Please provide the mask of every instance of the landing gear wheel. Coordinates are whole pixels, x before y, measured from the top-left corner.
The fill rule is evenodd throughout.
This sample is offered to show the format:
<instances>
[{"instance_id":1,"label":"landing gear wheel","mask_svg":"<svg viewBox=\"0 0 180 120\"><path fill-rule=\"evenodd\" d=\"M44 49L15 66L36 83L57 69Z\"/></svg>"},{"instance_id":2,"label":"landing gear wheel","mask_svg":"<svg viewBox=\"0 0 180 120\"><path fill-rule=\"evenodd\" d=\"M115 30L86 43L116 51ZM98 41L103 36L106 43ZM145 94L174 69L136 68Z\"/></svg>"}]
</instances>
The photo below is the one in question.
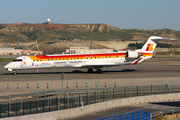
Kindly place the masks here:
<instances>
[{"instance_id":1,"label":"landing gear wheel","mask_svg":"<svg viewBox=\"0 0 180 120\"><path fill-rule=\"evenodd\" d=\"M13 73L15 76L17 72L14 70Z\"/></svg>"},{"instance_id":2,"label":"landing gear wheel","mask_svg":"<svg viewBox=\"0 0 180 120\"><path fill-rule=\"evenodd\" d=\"M88 71L88 73L93 73L93 69L91 68L89 68Z\"/></svg>"},{"instance_id":3,"label":"landing gear wheel","mask_svg":"<svg viewBox=\"0 0 180 120\"><path fill-rule=\"evenodd\" d=\"M101 69L97 69L97 73L102 73L102 70Z\"/></svg>"}]
</instances>

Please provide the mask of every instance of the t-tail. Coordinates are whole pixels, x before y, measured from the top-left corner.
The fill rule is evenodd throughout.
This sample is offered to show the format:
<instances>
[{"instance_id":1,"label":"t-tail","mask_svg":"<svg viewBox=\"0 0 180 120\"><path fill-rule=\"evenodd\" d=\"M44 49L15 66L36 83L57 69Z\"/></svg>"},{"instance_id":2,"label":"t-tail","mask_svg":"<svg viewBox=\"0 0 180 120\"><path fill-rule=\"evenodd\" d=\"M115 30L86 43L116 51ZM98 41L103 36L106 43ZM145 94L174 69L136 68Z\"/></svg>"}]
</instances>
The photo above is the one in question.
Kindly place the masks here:
<instances>
[{"instance_id":1,"label":"t-tail","mask_svg":"<svg viewBox=\"0 0 180 120\"><path fill-rule=\"evenodd\" d=\"M138 51L140 50L135 50L140 52L141 51L144 52L149 53L153 53L155 49L157 44L153 41L152 40L156 38L157 40L157 38L161 38L162 37L151 36L153 37L149 37L149 38L140 51Z\"/></svg>"},{"instance_id":2,"label":"t-tail","mask_svg":"<svg viewBox=\"0 0 180 120\"><path fill-rule=\"evenodd\" d=\"M135 61L131 64L134 65L143 61L147 59L149 59L153 57L153 54L157 44L152 40L174 40L176 39L168 38L164 38L157 36L151 36L144 45L141 49L135 50L137 52L141 54L141 55L138 59L134 60Z\"/></svg>"}]
</instances>

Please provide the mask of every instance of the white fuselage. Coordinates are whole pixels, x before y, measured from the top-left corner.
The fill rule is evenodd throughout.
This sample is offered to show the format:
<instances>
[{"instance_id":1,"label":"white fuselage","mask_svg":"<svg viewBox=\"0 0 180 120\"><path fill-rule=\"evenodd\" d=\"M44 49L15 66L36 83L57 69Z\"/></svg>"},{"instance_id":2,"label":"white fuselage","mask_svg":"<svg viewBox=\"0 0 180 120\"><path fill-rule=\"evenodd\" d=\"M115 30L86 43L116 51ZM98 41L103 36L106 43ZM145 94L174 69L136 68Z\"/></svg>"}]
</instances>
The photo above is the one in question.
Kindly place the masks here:
<instances>
[{"instance_id":1,"label":"white fuselage","mask_svg":"<svg viewBox=\"0 0 180 120\"><path fill-rule=\"evenodd\" d=\"M22 56L17 58L13 61L7 64L4 68L5 68L10 71L14 70L27 69L37 69L50 68L69 67L74 67L95 68L99 68L111 66L117 66L126 64L130 64L134 61L126 61L125 56L125 52L121 52L121 53L114 55L108 54L110 55L106 55L107 53L103 55L103 54L96 56L98 54L85 54L85 56L84 57L74 58L75 57L71 55L59 55L61 58L61 60L58 59L58 57L55 59L37 59L33 57L26 56ZM66 56L66 58L65 60L62 56ZM49 56L46 57L52 57L53 55ZM81 55L83 55L82 53ZM68 59L67 57L68 56Z\"/></svg>"}]
</instances>

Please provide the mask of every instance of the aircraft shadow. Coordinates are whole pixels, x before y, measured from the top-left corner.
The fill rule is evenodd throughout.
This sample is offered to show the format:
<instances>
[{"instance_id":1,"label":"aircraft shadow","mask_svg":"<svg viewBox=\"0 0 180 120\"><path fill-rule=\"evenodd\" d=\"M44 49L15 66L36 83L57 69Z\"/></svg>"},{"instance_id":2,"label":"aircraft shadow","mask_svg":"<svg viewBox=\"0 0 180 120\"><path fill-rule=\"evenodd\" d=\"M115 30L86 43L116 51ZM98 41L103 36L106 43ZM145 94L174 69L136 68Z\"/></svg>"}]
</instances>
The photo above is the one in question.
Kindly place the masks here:
<instances>
[{"instance_id":1,"label":"aircraft shadow","mask_svg":"<svg viewBox=\"0 0 180 120\"><path fill-rule=\"evenodd\" d=\"M160 105L171 106L176 107L180 107L180 102L176 101L178 102L166 102L154 103L150 103L153 104Z\"/></svg>"},{"instance_id":2,"label":"aircraft shadow","mask_svg":"<svg viewBox=\"0 0 180 120\"><path fill-rule=\"evenodd\" d=\"M29 75L27 74L61 74L62 72L61 71L57 72L49 72L45 71L41 72L37 71L39 72L34 72L34 71L30 73L31 72L28 72L24 71L26 72L17 71L17 76L19 74L23 74L21 75L25 74ZM123 69L121 70L103 70L101 74L111 73L115 73L118 72L116 73L130 72L134 72L138 70L130 69ZM86 71L77 70L73 70L73 71L68 72L64 72L62 73L69 74L75 73L76 75L76 73L79 74L79 73L82 74L99 74L95 72L97 71L92 72L94 73L89 73ZM3 75L11 75L14 73L3 73L5 74L0 74Z\"/></svg>"},{"instance_id":3,"label":"aircraft shadow","mask_svg":"<svg viewBox=\"0 0 180 120\"><path fill-rule=\"evenodd\" d=\"M102 71L104 72L133 72L138 70L130 69L123 69L121 70L106 70L108 71L104 70Z\"/></svg>"}]
</instances>

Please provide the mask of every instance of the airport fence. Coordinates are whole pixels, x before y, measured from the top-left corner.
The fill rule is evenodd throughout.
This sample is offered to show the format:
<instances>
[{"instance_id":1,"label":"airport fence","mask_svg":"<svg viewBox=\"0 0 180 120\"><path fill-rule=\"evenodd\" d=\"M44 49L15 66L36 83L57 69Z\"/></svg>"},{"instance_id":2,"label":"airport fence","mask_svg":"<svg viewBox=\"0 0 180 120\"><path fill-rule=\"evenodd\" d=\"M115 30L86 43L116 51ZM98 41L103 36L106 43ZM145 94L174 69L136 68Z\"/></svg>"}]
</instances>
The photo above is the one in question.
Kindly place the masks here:
<instances>
[{"instance_id":1,"label":"airport fence","mask_svg":"<svg viewBox=\"0 0 180 120\"><path fill-rule=\"evenodd\" d=\"M82 110L84 106L92 104L106 101L111 100L124 98L140 96L162 94L172 93L176 93L180 92L180 86L176 85L174 85L168 86L167 84L165 85L136 86L118 87L113 86L115 87L106 88L108 87L102 88L85 89L71 90L65 90L47 91L36 93L21 94L17 95L7 96L1 96L0 99L5 101L0 103L0 118L16 116L32 114L36 114L40 113L53 111L60 110L69 109L77 107L82 107Z\"/></svg>"},{"instance_id":2,"label":"airport fence","mask_svg":"<svg viewBox=\"0 0 180 120\"><path fill-rule=\"evenodd\" d=\"M109 81L103 80L91 80L90 82L87 80L80 80L77 82L76 80L70 81L72 80L61 81L63 80L56 80L34 81L19 81L15 82L11 81L5 81L0 82L0 96L5 95L20 94L24 93L28 93L44 91L51 91L63 89L86 89L97 88L116 87L130 86L141 85L152 85L150 84L157 85L164 85L166 82L169 86L170 85L177 84L177 82L173 82L171 79L171 84L169 83L170 82L165 80L167 79L161 80L156 80L152 82L140 82L137 80L125 80L122 82L120 82L115 79L111 80L107 80ZM176 81L178 81L177 78Z\"/></svg>"},{"instance_id":3,"label":"airport fence","mask_svg":"<svg viewBox=\"0 0 180 120\"><path fill-rule=\"evenodd\" d=\"M13 93L25 93L39 91L49 91L63 89L74 89L91 88L97 88L112 87L116 87L117 83L115 82L107 83L109 82L100 82L99 80L96 82L83 82L85 81L77 82L73 82L75 81L68 83L70 82L65 82L58 80L49 80L45 81L40 81L36 82L32 81L25 82L27 81L20 81L16 82L4 81L0 82L0 92L5 94L9 94L9 95Z\"/></svg>"}]
</instances>

